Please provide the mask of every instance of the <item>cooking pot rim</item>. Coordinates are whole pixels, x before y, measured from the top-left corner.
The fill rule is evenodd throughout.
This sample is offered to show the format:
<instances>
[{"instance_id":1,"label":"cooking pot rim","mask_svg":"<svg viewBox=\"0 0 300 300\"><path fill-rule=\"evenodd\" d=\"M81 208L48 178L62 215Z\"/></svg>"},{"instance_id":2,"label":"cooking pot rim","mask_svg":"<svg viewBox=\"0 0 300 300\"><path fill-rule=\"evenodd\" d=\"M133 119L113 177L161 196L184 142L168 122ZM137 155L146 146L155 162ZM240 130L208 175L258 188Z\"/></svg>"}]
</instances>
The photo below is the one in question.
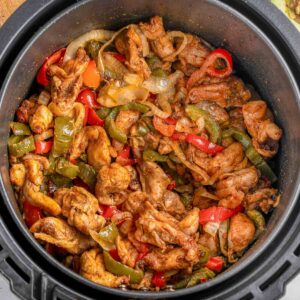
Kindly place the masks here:
<instances>
[{"instance_id":1,"label":"cooking pot rim","mask_svg":"<svg viewBox=\"0 0 300 300\"><path fill-rule=\"evenodd\" d=\"M209 287L219 284L240 272L243 269L254 261L268 246L281 229L291 213L299 195L300 172L299 171L293 191L293 196L286 209L285 214L281 217L280 222L276 225L268 238L262 246L254 253L248 257L238 265L219 275L213 280L197 286L171 292L167 291L155 292L147 292L130 290L126 291L105 287L88 280L67 268L60 263L47 253L44 249L31 235L25 225L18 217L14 208L9 200L4 182L1 174L0 179L1 191L5 204L21 232L36 250L40 252L46 260L56 267L60 268L70 276L93 288L112 294L117 295L135 297L143 297L147 298L151 297L173 297L180 296L201 291ZM27 43L14 61L7 75L2 87L0 94L0 109L3 101L3 97L8 86L11 78L17 70L17 66L23 58L26 52L30 49L32 44L50 27L70 11L76 10L87 3L94 0L86 0L81 2L73 4L60 12L52 18L41 28L37 31ZM299 107L299 90L292 74L288 66L280 52L267 36L251 21L238 11L234 9L229 5L214 0L209 2L211 2L230 12L248 25L262 38L267 42L274 52L277 58L287 73L294 88L295 94L298 95L297 101Z\"/></svg>"}]
</instances>

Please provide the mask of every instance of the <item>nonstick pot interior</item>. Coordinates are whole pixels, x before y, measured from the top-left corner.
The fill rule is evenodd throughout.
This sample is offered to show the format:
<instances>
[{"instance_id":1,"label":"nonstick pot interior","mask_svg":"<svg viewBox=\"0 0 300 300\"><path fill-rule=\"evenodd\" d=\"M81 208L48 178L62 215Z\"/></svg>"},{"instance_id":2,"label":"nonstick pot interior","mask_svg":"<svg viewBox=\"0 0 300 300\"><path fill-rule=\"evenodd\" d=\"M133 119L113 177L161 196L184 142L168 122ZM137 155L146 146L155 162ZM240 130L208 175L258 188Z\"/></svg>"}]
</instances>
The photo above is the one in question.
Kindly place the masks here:
<instances>
[{"instance_id":1,"label":"nonstick pot interior","mask_svg":"<svg viewBox=\"0 0 300 300\"><path fill-rule=\"evenodd\" d=\"M263 276L273 268L276 272L276 264L270 264L284 249L282 245L290 239L293 232L289 231L295 220L294 211L299 207L298 194L299 185L300 137L299 83L296 82L295 74L299 68L299 58L288 47L287 41L283 39L276 33L276 29L269 24L249 6L241 1L205 1L182 0L178 1L167 0L137 1L104 1L93 0L79 2L58 13L36 33L31 38L14 61L11 61L11 67L1 88L0 101L1 138L0 145L0 159L3 211L7 212L6 216L1 215L9 226L8 231L18 238L14 241L24 256L31 260L33 272L44 272L55 286L62 287L70 293L78 293L79 297L94 297L100 293L106 292L115 295L130 297L161 298L180 296L192 293L196 296L200 295L205 298L217 299L249 297L254 294L267 292L268 285L262 286L267 279ZM13 118L16 108L28 94L34 81L36 72L46 56L85 32L95 28L117 29L129 23L145 20L156 14L163 17L167 29L174 29L194 33L202 37L215 46L225 47L234 54L234 63L240 75L256 87L263 99L268 101L277 121L284 131L280 152L276 161L276 168L279 179L278 186L282 194L282 200L270 218L267 231L237 264L213 280L195 287L173 292L149 293L111 289L97 285L68 270L49 256L28 232L22 220L9 180L7 148L7 139L9 135L9 123ZM60 1L48 1L56 4ZM58 276L63 276L57 282Z\"/></svg>"}]
</instances>

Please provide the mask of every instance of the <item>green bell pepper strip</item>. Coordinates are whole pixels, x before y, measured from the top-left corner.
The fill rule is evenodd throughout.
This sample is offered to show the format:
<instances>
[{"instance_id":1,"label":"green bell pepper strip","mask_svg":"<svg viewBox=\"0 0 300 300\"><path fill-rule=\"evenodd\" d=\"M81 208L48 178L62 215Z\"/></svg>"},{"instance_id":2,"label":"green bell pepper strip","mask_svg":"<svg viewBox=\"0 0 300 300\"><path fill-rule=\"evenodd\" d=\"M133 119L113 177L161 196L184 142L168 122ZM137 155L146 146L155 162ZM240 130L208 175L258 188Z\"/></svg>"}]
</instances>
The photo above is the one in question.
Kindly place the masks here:
<instances>
[{"instance_id":1,"label":"green bell pepper strip","mask_svg":"<svg viewBox=\"0 0 300 300\"><path fill-rule=\"evenodd\" d=\"M137 131L138 135L143 137L144 136L148 133L150 132L150 131L147 125L141 120L137 122Z\"/></svg>"},{"instance_id":2,"label":"green bell pepper strip","mask_svg":"<svg viewBox=\"0 0 300 300\"><path fill-rule=\"evenodd\" d=\"M229 219L226 220L220 223L218 234L219 235L220 247L222 254L226 256L228 255L228 237L229 223Z\"/></svg>"},{"instance_id":3,"label":"green bell pepper strip","mask_svg":"<svg viewBox=\"0 0 300 300\"><path fill-rule=\"evenodd\" d=\"M237 141L241 143L246 150L246 155L251 162L259 169L261 173L269 178L272 183L276 182L277 181L277 177L276 176L270 167L260 154L256 151L252 144L252 141L250 137L245 133L233 128L231 128L223 132L222 137L226 137L233 136Z\"/></svg>"},{"instance_id":4,"label":"green bell pepper strip","mask_svg":"<svg viewBox=\"0 0 300 300\"><path fill-rule=\"evenodd\" d=\"M121 111L122 110L131 110L138 111L142 113L145 113L149 111L150 109L149 107L143 104L135 102L130 102L126 104L119 107Z\"/></svg>"},{"instance_id":5,"label":"green bell pepper strip","mask_svg":"<svg viewBox=\"0 0 300 300\"><path fill-rule=\"evenodd\" d=\"M254 239L256 239L264 232L266 228L266 224L265 220L263 216L259 211L255 210L247 210L246 213L249 218L254 222L256 229L256 230L255 234Z\"/></svg>"},{"instance_id":6,"label":"green bell pepper strip","mask_svg":"<svg viewBox=\"0 0 300 300\"><path fill-rule=\"evenodd\" d=\"M143 153L143 159L146 161L150 161L155 162L153 161L162 162L166 162L168 159L168 157L164 155L162 155L155 151L150 149L145 149Z\"/></svg>"},{"instance_id":7,"label":"green bell pepper strip","mask_svg":"<svg viewBox=\"0 0 300 300\"><path fill-rule=\"evenodd\" d=\"M277 177L276 176L270 167L262 157L255 149L253 146L249 146L246 151L246 155L251 162L259 169L262 174L269 178L272 183L276 182L277 181Z\"/></svg>"},{"instance_id":8,"label":"green bell pepper strip","mask_svg":"<svg viewBox=\"0 0 300 300\"><path fill-rule=\"evenodd\" d=\"M97 178L97 174L94 168L91 166L82 162L80 162L78 163L79 171L78 177L82 179L89 187L93 189L95 186Z\"/></svg>"},{"instance_id":9,"label":"green bell pepper strip","mask_svg":"<svg viewBox=\"0 0 300 300\"><path fill-rule=\"evenodd\" d=\"M176 182L176 187L177 187L181 186L185 184L185 182L182 176L179 176L177 172L173 169L170 168L167 163L163 163L162 165L163 169L166 173L168 175L172 177Z\"/></svg>"},{"instance_id":10,"label":"green bell pepper strip","mask_svg":"<svg viewBox=\"0 0 300 300\"><path fill-rule=\"evenodd\" d=\"M10 155L17 157L21 157L27 153L31 152L35 150L35 145L33 136L31 135L27 137L11 135L8 141L8 146Z\"/></svg>"},{"instance_id":11,"label":"green bell pepper strip","mask_svg":"<svg viewBox=\"0 0 300 300\"><path fill-rule=\"evenodd\" d=\"M108 116L111 111L111 109L106 107L101 107L100 109L96 111L96 114L103 120L105 120L107 116Z\"/></svg>"},{"instance_id":12,"label":"green bell pepper strip","mask_svg":"<svg viewBox=\"0 0 300 300\"><path fill-rule=\"evenodd\" d=\"M159 56L153 55L151 56L146 58L146 61L149 67L152 71L156 69L157 69L158 66L162 65L162 61L157 57Z\"/></svg>"},{"instance_id":13,"label":"green bell pepper strip","mask_svg":"<svg viewBox=\"0 0 300 300\"><path fill-rule=\"evenodd\" d=\"M205 127L208 132L210 136L210 140L212 143L216 143L220 142L221 132L220 126L219 125L211 116L208 112L200 108L195 105L187 105L185 109L186 114L194 121L196 121L201 117L203 117L205 122Z\"/></svg>"},{"instance_id":14,"label":"green bell pepper strip","mask_svg":"<svg viewBox=\"0 0 300 300\"><path fill-rule=\"evenodd\" d=\"M144 274L142 270L136 270L125 265L113 259L109 253L105 251L103 253L105 267L107 271L108 271L115 275L120 276L128 276L130 279L130 283L135 284L140 283L144 276Z\"/></svg>"},{"instance_id":15,"label":"green bell pepper strip","mask_svg":"<svg viewBox=\"0 0 300 300\"><path fill-rule=\"evenodd\" d=\"M56 173L49 175L49 178L54 184L55 185L60 188L63 187L69 187L73 186L72 181L71 179Z\"/></svg>"},{"instance_id":16,"label":"green bell pepper strip","mask_svg":"<svg viewBox=\"0 0 300 300\"><path fill-rule=\"evenodd\" d=\"M206 280L211 279L215 277L215 273L207 268L202 268L192 273L192 275L185 277L185 278L174 285L174 288L177 289L188 287L191 287L199 283L203 280Z\"/></svg>"},{"instance_id":17,"label":"green bell pepper strip","mask_svg":"<svg viewBox=\"0 0 300 300\"><path fill-rule=\"evenodd\" d=\"M85 163L87 163L88 159L87 160L87 155L88 154L84 153L80 155L80 160Z\"/></svg>"},{"instance_id":18,"label":"green bell pepper strip","mask_svg":"<svg viewBox=\"0 0 300 300\"><path fill-rule=\"evenodd\" d=\"M55 119L54 132L54 142L52 150L53 156L56 157L63 155L64 155L68 152L70 145L71 145L74 132L74 120L69 117L56 117Z\"/></svg>"},{"instance_id":19,"label":"green bell pepper strip","mask_svg":"<svg viewBox=\"0 0 300 300\"><path fill-rule=\"evenodd\" d=\"M57 160L55 168L55 171L59 174L71 179L75 179L78 175L79 171L79 167L78 166L73 164L64 158L61 158Z\"/></svg>"},{"instance_id":20,"label":"green bell pepper strip","mask_svg":"<svg viewBox=\"0 0 300 300\"><path fill-rule=\"evenodd\" d=\"M156 69L152 70L151 75L155 76L156 77L167 77L166 73L165 72L162 68L154 68Z\"/></svg>"},{"instance_id":21,"label":"green bell pepper strip","mask_svg":"<svg viewBox=\"0 0 300 300\"><path fill-rule=\"evenodd\" d=\"M113 223L112 223L101 229L99 233L98 233L95 231L90 231L90 234L95 241L101 246L103 250L108 251L115 248L115 241L117 237L119 234L117 226Z\"/></svg>"},{"instance_id":22,"label":"green bell pepper strip","mask_svg":"<svg viewBox=\"0 0 300 300\"><path fill-rule=\"evenodd\" d=\"M234 138L235 139L242 144L242 146L246 149L250 146L252 145L252 141L248 134L234 128L230 128L222 132L222 138L225 138L233 136Z\"/></svg>"},{"instance_id":23,"label":"green bell pepper strip","mask_svg":"<svg viewBox=\"0 0 300 300\"><path fill-rule=\"evenodd\" d=\"M115 123L115 119L120 109L120 107L115 107L109 114L106 118L105 123L106 130L107 130L110 137L124 144L126 144L127 140L127 135L120 130L116 125Z\"/></svg>"},{"instance_id":24,"label":"green bell pepper strip","mask_svg":"<svg viewBox=\"0 0 300 300\"><path fill-rule=\"evenodd\" d=\"M191 194L184 193L180 195L180 199L181 201L185 207L186 208L190 207L193 200L193 198Z\"/></svg>"},{"instance_id":25,"label":"green bell pepper strip","mask_svg":"<svg viewBox=\"0 0 300 300\"><path fill-rule=\"evenodd\" d=\"M200 245L199 244L200 252L200 258L198 262L193 266L193 270L197 270L201 268L208 260L210 256L210 252L208 248L204 246Z\"/></svg>"},{"instance_id":26,"label":"green bell pepper strip","mask_svg":"<svg viewBox=\"0 0 300 300\"><path fill-rule=\"evenodd\" d=\"M93 60L97 61L98 55L98 53L102 45L103 44L98 41L94 40L89 40L85 46L85 49L87 53Z\"/></svg>"},{"instance_id":27,"label":"green bell pepper strip","mask_svg":"<svg viewBox=\"0 0 300 300\"><path fill-rule=\"evenodd\" d=\"M10 122L10 127L14 135L21 136L26 136L31 135L31 133L30 128L26 125L22 123L18 122Z\"/></svg>"}]
</instances>

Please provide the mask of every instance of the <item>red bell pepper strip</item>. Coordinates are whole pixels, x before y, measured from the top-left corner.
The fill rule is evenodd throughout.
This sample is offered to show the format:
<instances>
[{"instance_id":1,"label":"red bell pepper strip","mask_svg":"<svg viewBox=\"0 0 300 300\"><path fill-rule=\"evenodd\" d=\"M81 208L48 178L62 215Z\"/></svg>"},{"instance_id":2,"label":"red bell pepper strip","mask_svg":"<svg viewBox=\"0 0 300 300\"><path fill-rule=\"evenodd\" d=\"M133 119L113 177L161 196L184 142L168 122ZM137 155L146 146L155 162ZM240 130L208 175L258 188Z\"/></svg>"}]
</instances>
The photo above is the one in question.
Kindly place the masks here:
<instances>
[{"instance_id":1,"label":"red bell pepper strip","mask_svg":"<svg viewBox=\"0 0 300 300\"><path fill-rule=\"evenodd\" d=\"M129 158L130 156L130 149L129 145L126 144L123 149L119 152L117 157L116 162L123 166L127 166L132 165L136 163L137 163L137 159L133 159Z\"/></svg>"},{"instance_id":2,"label":"red bell pepper strip","mask_svg":"<svg viewBox=\"0 0 300 300\"><path fill-rule=\"evenodd\" d=\"M153 286L157 287L162 288L166 285L165 276L164 278L164 273L162 272L155 272L152 277L152 278L151 282Z\"/></svg>"},{"instance_id":3,"label":"red bell pepper strip","mask_svg":"<svg viewBox=\"0 0 300 300\"><path fill-rule=\"evenodd\" d=\"M113 215L117 213L118 210L117 209L115 206L112 206L102 205L100 203L99 207L102 213L100 214L106 219L110 219Z\"/></svg>"},{"instance_id":4,"label":"red bell pepper strip","mask_svg":"<svg viewBox=\"0 0 300 300\"><path fill-rule=\"evenodd\" d=\"M209 222L222 222L236 214L240 211L241 211L241 208L237 209L230 209L222 207L213 206L206 209L204 209L200 210L199 215L199 223L203 225Z\"/></svg>"},{"instance_id":5,"label":"red bell pepper strip","mask_svg":"<svg viewBox=\"0 0 300 300\"><path fill-rule=\"evenodd\" d=\"M213 77L215 77L222 78L230 75L232 71L233 67L232 58L230 54L227 50L220 48L218 48L211 52L206 58L200 69L199 69L192 73L190 77L187 82L186 86L187 90L189 90L201 79L207 74ZM216 64L218 59L222 59L226 62L226 67L222 69L218 69L216 68Z\"/></svg>"},{"instance_id":6,"label":"red bell pepper strip","mask_svg":"<svg viewBox=\"0 0 300 300\"><path fill-rule=\"evenodd\" d=\"M126 61L126 57L124 55L117 53L112 53L112 56L118 60L118 61L123 63L124 62Z\"/></svg>"},{"instance_id":7,"label":"red bell pepper strip","mask_svg":"<svg viewBox=\"0 0 300 300\"><path fill-rule=\"evenodd\" d=\"M164 119L164 122L169 125L176 125L177 121L177 119L171 117L167 117L169 118Z\"/></svg>"},{"instance_id":8,"label":"red bell pepper strip","mask_svg":"<svg viewBox=\"0 0 300 300\"><path fill-rule=\"evenodd\" d=\"M41 209L32 205L27 201L26 200L23 204L23 209L25 221L26 225L30 228L34 223L43 218L43 214Z\"/></svg>"},{"instance_id":9,"label":"red bell pepper strip","mask_svg":"<svg viewBox=\"0 0 300 300\"><path fill-rule=\"evenodd\" d=\"M87 120L87 124L89 125L100 126L104 126L105 123L104 120L102 120L92 108L89 108L89 111Z\"/></svg>"},{"instance_id":10,"label":"red bell pepper strip","mask_svg":"<svg viewBox=\"0 0 300 300\"><path fill-rule=\"evenodd\" d=\"M176 182L177 181L173 180L171 182L167 187L167 189L171 191L172 190L176 188Z\"/></svg>"},{"instance_id":11,"label":"red bell pepper strip","mask_svg":"<svg viewBox=\"0 0 300 300\"><path fill-rule=\"evenodd\" d=\"M169 121L165 121L168 119L162 119L156 116L154 116L153 119L153 124L156 130L157 130L163 135L169 137L171 137L175 131L175 125L173 125L166 123Z\"/></svg>"},{"instance_id":12,"label":"red bell pepper strip","mask_svg":"<svg viewBox=\"0 0 300 300\"><path fill-rule=\"evenodd\" d=\"M37 81L40 85L44 86L48 86L50 82L47 76L48 67L60 61L64 55L66 51L66 48L63 48L55 52L49 57L47 57L42 66L38 72L37 77Z\"/></svg>"},{"instance_id":13,"label":"red bell pepper strip","mask_svg":"<svg viewBox=\"0 0 300 300\"><path fill-rule=\"evenodd\" d=\"M172 140L176 141L180 140L182 141L186 140L186 138L188 134L183 132L174 132L172 136L171 137Z\"/></svg>"},{"instance_id":14,"label":"red bell pepper strip","mask_svg":"<svg viewBox=\"0 0 300 300\"><path fill-rule=\"evenodd\" d=\"M223 147L219 145L212 143L208 140L200 136L193 134L188 134L186 138L186 141L191 144L192 144L197 148L202 151L208 154L215 154L222 151L223 149Z\"/></svg>"},{"instance_id":15,"label":"red bell pepper strip","mask_svg":"<svg viewBox=\"0 0 300 300\"><path fill-rule=\"evenodd\" d=\"M117 261L121 261L121 259L118 253L118 250L116 249L113 249L109 250L109 252L112 258Z\"/></svg>"},{"instance_id":16,"label":"red bell pepper strip","mask_svg":"<svg viewBox=\"0 0 300 300\"><path fill-rule=\"evenodd\" d=\"M93 109L98 109L100 108L100 104L96 102L96 92L90 89L83 89L79 94L76 101L88 106Z\"/></svg>"},{"instance_id":17,"label":"red bell pepper strip","mask_svg":"<svg viewBox=\"0 0 300 300\"><path fill-rule=\"evenodd\" d=\"M149 253L150 249L149 250L149 245L145 243L140 243L139 248L138 246L138 251L139 253L136 261L138 261L142 259Z\"/></svg>"},{"instance_id":18,"label":"red bell pepper strip","mask_svg":"<svg viewBox=\"0 0 300 300\"><path fill-rule=\"evenodd\" d=\"M222 270L224 263L224 261L222 257L218 256L214 257L210 257L206 264L204 266L213 271L221 272L220 271Z\"/></svg>"},{"instance_id":19,"label":"red bell pepper strip","mask_svg":"<svg viewBox=\"0 0 300 300\"><path fill-rule=\"evenodd\" d=\"M123 149L118 153L118 157L125 158L123 159L128 159L130 155L130 148L128 144L127 144L125 145L124 145Z\"/></svg>"},{"instance_id":20,"label":"red bell pepper strip","mask_svg":"<svg viewBox=\"0 0 300 300\"><path fill-rule=\"evenodd\" d=\"M48 140L50 141L35 141L35 154L44 154L49 153L52 148L53 144L53 140Z\"/></svg>"}]
</instances>

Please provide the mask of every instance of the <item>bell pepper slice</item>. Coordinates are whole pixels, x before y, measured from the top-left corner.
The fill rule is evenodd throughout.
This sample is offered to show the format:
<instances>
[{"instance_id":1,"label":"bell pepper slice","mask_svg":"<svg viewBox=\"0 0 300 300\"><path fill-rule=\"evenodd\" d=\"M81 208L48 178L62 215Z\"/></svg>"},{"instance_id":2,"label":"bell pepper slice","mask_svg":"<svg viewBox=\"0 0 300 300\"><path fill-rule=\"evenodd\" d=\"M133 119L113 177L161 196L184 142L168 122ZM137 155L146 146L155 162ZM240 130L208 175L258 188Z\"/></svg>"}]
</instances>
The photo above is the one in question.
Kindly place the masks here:
<instances>
[{"instance_id":1,"label":"bell pepper slice","mask_svg":"<svg viewBox=\"0 0 300 300\"><path fill-rule=\"evenodd\" d=\"M101 209L101 214L105 219L109 219L118 211L116 207L115 206L99 205L100 211Z\"/></svg>"},{"instance_id":2,"label":"bell pepper slice","mask_svg":"<svg viewBox=\"0 0 300 300\"><path fill-rule=\"evenodd\" d=\"M152 285L156 287L161 288L165 287L166 283L165 277L163 272L155 272L152 277L151 281Z\"/></svg>"},{"instance_id":3,"label":"bell pepper slice","mask_svg":"<svg viewBox=\"0 0 300 300\"><path fill-rule=\"evenodd\" d=\"M100 126L104 126L105 123L97 114L92 108L89 108L89 111L87 120L87 124L89 125Z\"/></svg>"},{"instance_id":4,"label":"bell pepper slice","mask_svg":"<svg viewBox=\"0 0 300 300\"><path fill-rule=\"evenodd\" d=\"M143 259L149 252L150 251L149 246L148 244L144 243L140 243L140 245L138 249L139 254L138 254L136 262L138 262L138 261Z\"/></svg>"},{"instance_id":5,"label":"bell pepper slice","mask_svg":"<svg viewBox=\"0 0 300 300\"><path fill-rule=\"evenodd\" d=\"M123 159L128 159L130 155L130 148L128 144L127 144L125 145L124 145L123 149L118 153L118 157L125 158Z\"/></svg>"},{"instance_id":6,"label":"bell pepper slice","mask_svg":"<svg viewBox=\"0 0 300 300\"><path fill-rule=\"evenodd\" d=\"M237 129L234 128L230 128L222 132L222 138L225 138L233 136L234 138L235 139L242 144L242 145L246 150L250 145L251 147L252 143L251 139L248 135L248 134Z\"/></svg>"},{"instance_id":7,"label":"bell pepper slice","mask_svg":"<svg viewBox=\"0 0 300 300\"><path fill-rule=\"evenodd\" d=\"M232 73L233 65L232 57L230 53L226 50L221 48L217 48L209 54L209 56L207 59L211 60L213 63L208 67L207 72L210 76L215 77L222 78L226 76L228 76ZM217 64L220 59L224 61L226 65L225 68Z\"/></svg>"},{"instance_id":8,"label":"bell pepper slice","mask_svg":"<svg viewBox=\"0 0 300 300\"><path fill-rule=\"evenodd\" d=\"M172 182L167 186L167 189L171 191L175 189L177 185L175 180L170 181Z\"/></svg>"},{"instance_id":9,"label":"bell pepper slice","mask_svg":"<svg viewBox=\"0 0 300 300\"><path fill-rule=\"evenodd\" d=\"M223 255L228 256L228 239L229 223L229 219L228 219L224 221L220 223L220 224L218 232L220 244L220 249Z\"/></svg>"},{"instance_id":10,"label":"bell pepper slice","mask_svg":"<svg viewBox=\"0 0 300 300\"><path fill-rule=\"evenodd\" d=\"M205 127L208 132L210 136L210 139L212 143L216 143L220 141L221 134L221 130L219 125L211 116L208 112L200 108L195 105L187 105L185 109L185 110L187 114L193 121L197 121L200 117L203 117L205 122Z\"/></svg>"},{"instance_id":11,"label":"bell pepper slice","mask_svg":"<svg viewBox=\"0 0 300 300\"><path fill-rule=\"evenodd\" d=\"M27 137L19 136L18 136L13 135L9 137L8 144L9 151L10 155L17 157L21 157L27 153L31 152L35 150L35 145L33 136L31 135Z\"/></svg>"},{"instance_id":12,"label":"bell pepper slice","mask_svg":"<svg viewBox=\"0 0 300 300\"><path fill-rule=\"evenodd\" d=\"M59 158L56 164L55 171L59 174L71 179L75 179L77 176L79 172L79 168L78 166L73 164L64 158Z\"/></svg>"},{"instance_id":13,"label":"bell pepper slice","mask_svg":"<svg viewBox=\"0 0 300 300\"><path fill-rule=\"evenodd\" d=\"M120 256L119 258L118 250L114 248L114 249L109 250L109 253L113 259L120 262L121 260Z\"/></svg>"},{"instance_id":14,"label":"bell pepper slice","mask_svg":"<svg viewBox=\"0 0 300 300\"><path fill-rule=\"evenodd\" d=\"M142 113L145 113L149 111L150 109L149 107L143 104L135 102L130 102L126 104L125 104L121 106L120 105L120 110L133 110L138 111Z\"/></svg>"},{"instance_id":15,"label":"bell pepper slice","mask_svg":"<svg viewBox=\"0 0 300 300\"><path fill-rule=\"evenodd\" d=\"M224 261L222 257L218 256L214 257L210 257L205 265L205 267L206 267L211 270L214 271L220 272L222 269L224 265Z\"/></svg>"},{"instance_id":16,"label":"bell pepper slice","mask_svg":"<svg viewBox=\"0 0 300 300\"><path fill-rule=\"evenodd\" d=\"M50 180L54 183L54 185L60 188L63 187L71 187L73 184L71 179L59 174L55 173L49 176Z\"/></svg>"},{"instance_id":17,"label":"bell pepper slice","mask_svg":"<svg viewBox=\"0 0 300 300\"><path fill-rule=\"evenodd\" d=\"M174 134L175 130L175 125L172 125L167 122L167 121L156 116L154 116L153 119L153 124L155 129L161 133L161 134L165 136L170 137Z\"/></svg>"},{"instance_id":18,"label":"bell pepper slice","mask_svg":"<svg viewBox=\"0 0 300 300\"><path fill-rule=\"evenodd\" d=\"M88 106L93 109L98 109L100 108L100 104L96 102L96 92L90 89L83 89L79 94L76 101Z\"/></svg>"},{"instance_id":19,"label":"bell pepper slice","mask_svg":"<svg viewBox=\"0 0 300 300\"><path fill-rule=\"evenodd\" d=\"M68 117L57 117L55 118L54 131L54 140L53 149L52 153L54 157L64 155L68 152L70 145L71 145L74 132L74 121L72 118Z\"/></svg>"},{"instance_id":20,"label":"bell pepper slice","mask_svg":"<svg viewBox=\"0 0 300 300\"><path fill-rule=\"evenodd\" d=\"M66 51L66 48L63 48L55 52L49 57L45 60L42 66L38 72L37 77L37 81L40 85L44 86L48 86L50 84L49 80L47 76L48 67L54 64L59 62L63 57Z\"/></svg>"},{"instance_id":21,"label":"bell pepper slice","mask_svg":"<svg viewBox=\"0 0 300 300\"><path fill-rule=\"evenodd\" d=\"M103 254L105 267L107 271L108 271L115 275L120 276L128 276L130 279L130 283L135 284L133 283L138 283L143 279L144 275L143 271L134 269L127 266L113 259L111 255L106 251L104 251Z\"/></svg>"},{"instance_id":22,"label":"bell pepper slice","mask_svg":"<svg viewBox=\"0 0 300 300\"><path fill-rule=\"evenodd\" d=\"M186 141L191 144L192 144L197 148L202 151L208 154L215 154L221 152L223 149L223 147L219 145L215 144L200 136L198 136L194 134L188 134L186 138Z\"/></svg>"},{"instance_id":23,"label":"bell pepper slice","mask_svg":"<svg viewBox=\"0 0 300 300\"><path fill-rule=\"evenodd\" d=\"M103 120L105 120L107 116L108 116L111 111L111 109L106 107L101 107L100 109L96 111L97 115Z\"/></svg>"},{"instance_id":24,"label":"bell pepper slice","mask_svg":"<svg viewBox=\"0 0 300 300\"><path fill-rule=\"evenodd\" d=\"M119 107L115 107L109 114L106 119L105 122L105 126L111 138L112 138L124 144L126 144L127 140L127 135L122 132L116 125L114 120L118 113L120 109Z\"/></svg>"},{"instance_id":25,"label":"bell pepper slice","mask_svg":"<svg viewBox=\"0 0 300 300\"><path fill-rule=\"evenodd\" d=\"M149 161L166 162L168 159L168 157L164 155L162 155L155 151L151 149L146 149L143 153L143 158L145 161Z\"/></svg>"},{"instance_id":26,"label":"bell pepper slice","mask_svg":"<svg viewBox=\"0 0 300 300\"><path fill-rule=\"evenodd\" d=\"M14 135L19 136L26 136L31 135L31 133L30 128L26 125L22 123L18 122L10 122L10 127Z\"/></svg>"},{"instance_id":27,"label":"bell pepper slice","mask_svg":"<svg viewBox=\"0 0 300 300\"><path fill-rule=\"evenodd\" d=\"M117 53L111 53L115 59L116 58L119 62L123 62L122 63L126 61L126 57L124 55Z\"/></svg>"},{"instance_id":28,"label":"bell pepper slice","mask_svg":"<svg viewBox=\"0 0 300 300\"><path fill-rule=\"evenodd\" d=\"M94 60L90 60L87 67L85 71L82 75L83 80L83 84L88 87L96 89L100 85L101 79L100 73Z\"/></svg>"},{"instance_id":29,"label":"bell pepper slice","mask_svg":"<svg viewBox=\"0 0 300 300\"><path fill-rule=\"evenodd\" d=\"M108 251L115 249L115 241L117 237L119 234L117 226L113 223L112 223L107 226L103 228L99 231L99 233L96 232L91 230L90 233L90 234L95 241L101 246L103 250Z\"/></svg>"},{"instance_id":30,"label":"bell pepper slice","mask_svg":"<svg viewBox=\"0 0 300 300\"><path fill-rule=\"evenodd\" d=\"M264 218L262 214L257 210L247 210L246 213L248 217L252 220L255 225L256 229L255 235L254 239L257 239L266 229L266 223Z\"/></svg>"},{"instance_id":31,"label":"bell pepper slice","mask_svg":"<svg viewBox=\"0 0 300 300\"><path fill-rule=\"evenodd\" d=\"M50 141L35 141L35 153L38 154L45 154L51 151L53 144L53 140L48 140Z\"/></svg>"},{"instance_id":32,"label":"bell pepper slice","mask_svg":"<svg viewBox=\"0 0 300 300\"><path fill-rule=\"evenodd\" d=\"M181 141L185 141L188 134L183 132L177 132L175 131L171 137L172 140L176 141L181 140Z\"/></svg>"},{"instance_id":33,"label":"bell pepper slice","mask_svg":"<svg viewBox=\"0 0 300 300\"><path fill-rule=\"evenodd\" d=\"M23 206L24 217L26 225L30 228L33 224L44 217L44 216L41 209L32 205L27 201L24 201Z\"/></svg>"},{"instance_id":34,"label":"bell pepper slice","mask_svg":"<svg viewBox=\"0 0 300 300\"><path fill-rule=\"evenodd\" d=\"M89 186L90 189L93 190L95 186L97 179L97 174L94 168L91 166L82 162L80 162L76 165L78 165L79 169L78 177Z\"/></svg>"},{"instance_id":35,"label":"bell pepper slice","mask_svg":"<svg viewBox=\"0 0 300 300\"><path fill-rule=\"evenodd\" d=\"M203 225L209 222L222 222L230 218L237 213L240 209L241 208L234 210L222 207L216 206L211 206L213 207L208 207L210 208L200 210L199 215L199 223Z\"/></svg>"}]
</instances>

